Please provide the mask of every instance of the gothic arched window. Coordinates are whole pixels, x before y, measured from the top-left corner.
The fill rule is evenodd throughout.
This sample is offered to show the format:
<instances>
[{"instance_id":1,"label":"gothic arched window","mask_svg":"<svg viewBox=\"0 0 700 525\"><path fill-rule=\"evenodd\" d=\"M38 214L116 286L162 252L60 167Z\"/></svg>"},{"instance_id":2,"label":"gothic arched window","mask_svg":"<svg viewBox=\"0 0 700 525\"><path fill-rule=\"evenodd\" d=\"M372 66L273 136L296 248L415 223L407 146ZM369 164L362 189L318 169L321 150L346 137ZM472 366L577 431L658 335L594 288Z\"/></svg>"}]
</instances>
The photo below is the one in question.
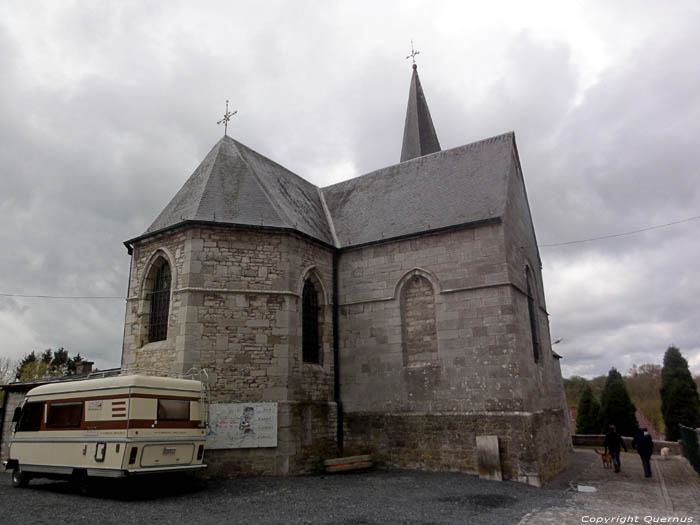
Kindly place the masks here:
<instances>
[{"instance_id":1,"label":"gothic arched window","mask_svg":"<svg viewBox=\"0 0 700 525\"><path fill-rule=\"evenodd\" d=\"M401 308L403 359L404 365L432 364L438 357L438 347L435 308L435 298L432 286L426 278L420 275L413 275L404 285L401 296Z\"/></svg>"},{"instance_id":2,"label":"gothic arched window","mask_svg":"<svg viewBox=\"0 0 700 525\"><path fill-rule=\"evenodd\" d=\"M152 288L150 292L150 311L149 334L149 342L153 342L167 339L167 334L169 307L171 280L171 274L170 267L166 261L161 259L158 264L154 267L153 272Z\"/></svg>"},{"instance_id":3,"label":"gothic arched window","mask_svg":"<svg viewBox=\"0 0 700 525\"><path fill-rule=\"evenodd\" d=\"M311 281L307 279L303 287L302 300L302 347L303 361L310 363L320 363L319 338L319 322L318 318L319 314L318 300L318 296L315 288Z\"/></svg>"},{"instance_id":4,"label":"gothic arched window","mask_svg":"<svg viewBox=\"0 0 700 525\"><path fill-rule=\"evenodd\" d=\"M529 267L526 267L526 276L527 292L528 310L530 323L534 362L537 363L539 360L539 338L537 324L537 315L534 291L531 282L532 281Z\"/></svg>"}]
</instances>

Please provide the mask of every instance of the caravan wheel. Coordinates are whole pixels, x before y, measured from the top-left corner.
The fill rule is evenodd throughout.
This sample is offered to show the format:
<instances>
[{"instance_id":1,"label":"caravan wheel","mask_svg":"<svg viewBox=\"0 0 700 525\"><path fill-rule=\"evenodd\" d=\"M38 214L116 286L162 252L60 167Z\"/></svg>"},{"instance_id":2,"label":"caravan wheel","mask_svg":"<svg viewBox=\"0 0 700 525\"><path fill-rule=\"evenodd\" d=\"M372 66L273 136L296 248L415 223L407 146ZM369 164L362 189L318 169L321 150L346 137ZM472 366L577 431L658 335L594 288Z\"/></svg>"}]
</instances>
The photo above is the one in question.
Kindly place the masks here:
<instances>
[{"instance_id":1,"label":"caravan wheel","mask_svg":"<svg viewBox=\"0 0 700 525\"><path fill-rule=\"evenodd\" d=\"M31 477L30 475L22 471L19 466L18 466L13 469L12 476L12 483L13 487L24 487L28 484Z\"/></svg>"}]
</instances>

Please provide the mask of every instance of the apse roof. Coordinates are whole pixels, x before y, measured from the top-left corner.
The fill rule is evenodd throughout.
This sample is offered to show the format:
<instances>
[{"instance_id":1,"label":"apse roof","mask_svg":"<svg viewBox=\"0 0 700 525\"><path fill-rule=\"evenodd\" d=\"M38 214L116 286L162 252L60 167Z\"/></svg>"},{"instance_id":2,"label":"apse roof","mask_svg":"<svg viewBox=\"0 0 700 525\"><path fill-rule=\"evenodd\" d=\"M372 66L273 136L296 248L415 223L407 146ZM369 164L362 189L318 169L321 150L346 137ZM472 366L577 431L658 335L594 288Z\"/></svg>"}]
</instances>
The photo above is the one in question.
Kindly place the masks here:
<instances>
[{"instance_id":1,"label":"apse roof","mask_svg":"<svg viewBox=\"0 0 700 525\"><path fill-rule=\"evenodd\" d=\"M146 235L189 221L198 221L216 223L293 229L329 244L333 244L328 221L324 213L318 189L312 184L271 160L225 135L212 149L179 191L146 231Z\"/></svg>"}]
</instances>

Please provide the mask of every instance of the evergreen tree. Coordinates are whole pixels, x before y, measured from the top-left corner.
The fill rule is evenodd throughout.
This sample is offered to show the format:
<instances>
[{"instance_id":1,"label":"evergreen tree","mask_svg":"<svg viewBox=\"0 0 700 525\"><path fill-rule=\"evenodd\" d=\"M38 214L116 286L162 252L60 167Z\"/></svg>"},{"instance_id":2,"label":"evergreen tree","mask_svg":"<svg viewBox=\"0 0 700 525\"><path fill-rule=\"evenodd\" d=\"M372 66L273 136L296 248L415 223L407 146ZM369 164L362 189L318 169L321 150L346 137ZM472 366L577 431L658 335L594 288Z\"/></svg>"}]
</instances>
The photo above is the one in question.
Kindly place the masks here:
<instances>
[{"instance_id":1,"label":"evergreen tree","mask_svg":"<svg viewBox=\"0 0 700 525\"><path fill-rule=\"evenodd\" d=\"M37 362L37 358L36 354L33 350L30 354L26 354L19 362L15 370L15 379L19 380L21 376L24 369L29 365L33 363Z\"/></svg>"},{"instance_id":2,"label":"evergreen tree","mask_svg":"<svg viewBox=\"0 0 700 525\"><path fill-rule=\"evenodd\" d=\"M23 381L28 381L44 377L50 377L72 375L76 373L77 364L83 360L79 353L75 357L70 357L69 353L62 346L55 351L48 349L38 355L34 351L26 355L18 364L15 373L16 379Z\"/></svg>"},{"instance_id":3,"label":"evergreen tree","mask_svg":"<svg viewBox=\"0 0 700 525\"><path fill-rule=\"evenodd\" d=\"M594 396L590 386L586 386L581 395L578 406L576 422L576 434L598 434L600 431L599 417L600 405Z\"/></svg>"},{"instance_id":4,"label":"evergreen tree","mask_svg":"<svg viewBox=\"0 0 700 525\"><path fill-rule=\"evenodd\" d=\"M619 434L625 436L633 436L638 427L638 425L635 414L636 409L632 402L628 393L623 379L620 373L613 367L608 374L601 396L600 417L600 424L604 432L608 430L609 425L615 425Z\"/></svg>"},{"instance_id":5,"label":"evergreen tree","mask_svg":"<svg viewBox=\"0 0 700 525\"><path fill-rule=\"evenodd\" d=\"M666 428L666 440L675 441L679 438L679 423L691 427L696 428L700 426L700 400L697 387L689 370L687 361L683 358L679 349L672 345L667 350L664 356L662 372L662 385L660 391L662 405L661 409Z\"/></svg>"}]
</instances>

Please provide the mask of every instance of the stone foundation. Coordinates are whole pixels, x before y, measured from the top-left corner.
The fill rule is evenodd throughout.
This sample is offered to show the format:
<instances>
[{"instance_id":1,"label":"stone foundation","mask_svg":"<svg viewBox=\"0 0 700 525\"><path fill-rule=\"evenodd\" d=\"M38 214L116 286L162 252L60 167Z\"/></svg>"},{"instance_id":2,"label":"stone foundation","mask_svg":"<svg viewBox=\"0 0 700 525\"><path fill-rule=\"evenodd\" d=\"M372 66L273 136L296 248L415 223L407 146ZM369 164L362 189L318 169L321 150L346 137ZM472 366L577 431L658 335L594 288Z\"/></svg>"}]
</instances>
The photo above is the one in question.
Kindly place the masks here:
<instances>
[{"instance_id":1,"label":"stone foundation","mask_svg":"<svg viewBox=\"0 0 700 525\"><path fill-rule=\"evenodd\" d=\"M562 432L558 421L563 415L553 413L471 414L458 413L452 414L400 413L391 414L369 413L344 413L346 454L366 452L371 453L377 461L386 465L403 468L442 471L456 471L476 474L478 469L476 443L476 435L498 435L500 458L503 478L538 486L569 466L569 449L557 435Z\"/></svg>"}]
</instances>

